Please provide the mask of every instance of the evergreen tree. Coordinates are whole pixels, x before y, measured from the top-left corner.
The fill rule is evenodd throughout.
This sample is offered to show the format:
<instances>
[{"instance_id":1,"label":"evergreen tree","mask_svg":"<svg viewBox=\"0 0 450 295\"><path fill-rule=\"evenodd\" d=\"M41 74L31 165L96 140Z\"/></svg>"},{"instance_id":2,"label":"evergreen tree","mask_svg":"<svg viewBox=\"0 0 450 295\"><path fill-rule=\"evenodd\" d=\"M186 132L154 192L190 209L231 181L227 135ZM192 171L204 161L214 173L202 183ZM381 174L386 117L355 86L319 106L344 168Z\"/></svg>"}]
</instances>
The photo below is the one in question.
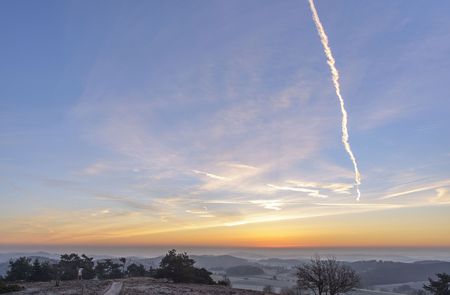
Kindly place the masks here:
<instances>
[{"instance_id":1,"label":"evergreen tree","mask_svg":"<svg viewBox=\"0 0 450 295\"><path fill-rule=\"evenodd\" d=\"M95 264L92 257L89 257L84 254L82 254L81 258L81 263L80 267L84 268L83 269L83 279L91 279L95 278L95 273L94 266Z\"/></svg>"},{"instance_id":2,"label":"evergreen tree","mask_svg":"<svg viewBox=\"0 0 450 295\"><path fill-rule=\"evenodd\" d=\"M34 282L41 281L51 281L53 276L52 274L53 272L48 262L42 262L42 263L37 259L35 259L32 265L31 269L31 273L29 279L31 281L36 281Z\"/></svg>"},{"instance_id":3,"label":"evergreen tree","mask_svg":"<svg viewBox=\"0 0 450 295\"><path fill-rule=\"evenodd\" d=\"M146 271L144 266L141 264L138 265L134 263L131 264L127 266L127 274L131 277L141 277L146 275Z\"/></svg>"},{"instance_id":4,"label":"evergreen tree","mask_svg":"<svg viewBox=\"0 0 450 295\"><path fill-rule=\"evenodd\" d=\"M59 264L61 271L61 280L75 280L78 275L78 269L83 268L83 279L91 279L95 277L94 265L93 258L88 257L84 254L80 257L78 254L72 253L70 254L65 254L61 255Z\"/></svg>"},{"instance_id":5,"label":"evergreen tree","mask_svg":"<svg viewBox=\"0 0 450 295\"><path fill-rule=\"evenodd\" d=\"M123 265L114 262L110 259L106 259L103 261L98 261L96 266L95 267L95 272L98 278L101 279L114 279L123 277L123 273L121 270L121 266Z\"/></svg>"},{"instance_id":6,"label":"evergreen tree","mask_svg":"<svg viewBox=\"0 0 450 295\"><path fill-rule=\"evenodd\" d=\"M427 286L426 283L423 287L425 290L430 292L434 295L450 295L450 275L445 273L439 273L435 275L439 278L437 280L433 280L429 277L429 283Z\"/></svg>"},{"instance_id":7,"label":"evergreen tree","mask_svg":"<svg viewBox=\"0 0 450 295\"><path fill-rule=\"evenodd\" d=\"M5 280L10 281L26 281L30 278L32 271L31 259L26 257L21 257L13 261L12 258L9 262L9 269L6 276Z\"/></svg>"},{"instance_id":8,"label":"evergreen tree","mask_svg":"<svg viewBox=\"0 0 450 295\"><path fill-rule=\"evenodd\" d=\"M175 249L171 249L165 256L161 261L160 266L156 273L156 277L161 278L168 278L172 280L177 283L180 282L195 283L210 284L214 284L214 282L210 276L212 273L203 268L200 269L195 267L194 266L195 261L188 256L187 253L177 253Z\"/></svg>"}]
</instances>

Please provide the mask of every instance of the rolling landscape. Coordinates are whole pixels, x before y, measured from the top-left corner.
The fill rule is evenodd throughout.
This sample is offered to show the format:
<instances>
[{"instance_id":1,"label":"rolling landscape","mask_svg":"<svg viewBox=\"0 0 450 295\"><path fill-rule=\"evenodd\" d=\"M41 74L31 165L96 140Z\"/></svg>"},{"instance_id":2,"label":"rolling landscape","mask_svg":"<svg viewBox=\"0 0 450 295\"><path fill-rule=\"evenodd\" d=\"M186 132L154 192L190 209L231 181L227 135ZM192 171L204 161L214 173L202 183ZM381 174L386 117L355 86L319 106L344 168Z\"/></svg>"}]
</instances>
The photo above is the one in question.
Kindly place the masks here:
<instances>
[{"instance_id":1,"label":"rolling landscape","mask_svg":"<svg viewBox=\"0 0 450 295\"><path fill-rule=\"evenodd\" d=\"M262 291L265 286L272 286L274 292L279 292L283 289L295 288L297 284L297 267L308 262L307 258L283 258L265 257L261 255L253 255L249 252L243 252L242 256L259 256L259 258L247 258L230 255L189 255L195 262L194 267L203 268L211 272L211 276L215 281L219 281L225 277L229 279L233 288L245 290ZM343 264L347 265L356 271L360 278L360 283L356 292L363 294L376 294L385 292L414 295L427 283L429 278L433 278L436 273L450 273L450 261L429 260L409 262L378 260L361 260L359 261L342 261ZM58 262L58 254L42 252L34 253L1 253L0 258L0 276L6 276L9 266L9 261L22 257L27 257L52 264ZM148 284L150 289L167 288L175 290L179 287L172 286L165 281L154 279L133 278L125 281L130 290L142 288ZM133 264L142 265L146 270L158 268L164 255L153 257L139 257L135 256L125 257L124 269ZM121 257L109 256L97 256L93 255L94 262L101 262L108 258L119 265ZM110 282L108 281L101 284L100 292L109 286ZM28 288L33 289L33 283ZM413 256L406 259L414 259Z\"/></svg>"}]
</instances>

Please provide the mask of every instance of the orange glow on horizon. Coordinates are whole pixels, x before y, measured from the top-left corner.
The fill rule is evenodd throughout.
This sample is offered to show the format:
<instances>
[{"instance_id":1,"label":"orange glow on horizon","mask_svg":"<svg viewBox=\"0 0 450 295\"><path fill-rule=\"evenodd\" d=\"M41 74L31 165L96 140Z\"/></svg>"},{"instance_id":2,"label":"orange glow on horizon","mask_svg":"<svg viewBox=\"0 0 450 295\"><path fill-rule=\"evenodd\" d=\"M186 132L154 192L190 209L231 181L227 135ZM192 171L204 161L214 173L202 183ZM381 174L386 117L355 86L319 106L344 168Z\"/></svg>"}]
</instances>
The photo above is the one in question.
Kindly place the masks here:
<instances>
[{"instance_id":1,"label":"orange glow on horizon","mask_svg":"<svg viewBox=\"0 0 450 295\"><path fill-rule=\"evenodd\" d=\"M439 208L417 208L399 209L377 212L371 212L291 220L248 224L236 226L225 226L162 232L138 234L138 230L129 225L125 225L119 230L107 232L103 229L102 235L93 232L78 235L74 232L70 233L72 237L61 234L61 238L29 234L25 239L23 235L6 235L3 244L70 245L127 246L143 247L148 246L165 246L174 247L179 246L202 247L271 248L287 248L370 247L450 247L450 230L443 225L450 223L450 216L447 212L449 207L443 206ZM129 227L131 234L127 235Z\"/></svg>"}]
</instances>

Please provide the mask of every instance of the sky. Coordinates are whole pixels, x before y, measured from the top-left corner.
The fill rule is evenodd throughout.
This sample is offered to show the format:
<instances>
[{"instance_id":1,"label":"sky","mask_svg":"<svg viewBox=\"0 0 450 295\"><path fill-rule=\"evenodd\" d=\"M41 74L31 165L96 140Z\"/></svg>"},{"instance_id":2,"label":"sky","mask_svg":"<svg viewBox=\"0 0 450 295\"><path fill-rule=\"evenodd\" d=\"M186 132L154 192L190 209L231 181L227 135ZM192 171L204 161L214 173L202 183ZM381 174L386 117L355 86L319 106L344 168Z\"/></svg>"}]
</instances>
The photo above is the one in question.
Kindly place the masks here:
<instances>
[{"instance_id":1,"label":"sky","mask_svg":"<svg viewBox=\"0 0 450 295\"><path fill-rule=\"evenodd\" d=\"M0 246L32 245L39 249L52 245L137 246L270 247L450 247L450 58L450 1L366 1L350 0L334 1L316 0L316 7L326 33L340 74L341 89L349 119L350 142L361 173L361 199L357 202L353 166L341 142L341 113L324 52L306 0L190 1L4 1L0 3Z\"/></svg>"}]
</instances>

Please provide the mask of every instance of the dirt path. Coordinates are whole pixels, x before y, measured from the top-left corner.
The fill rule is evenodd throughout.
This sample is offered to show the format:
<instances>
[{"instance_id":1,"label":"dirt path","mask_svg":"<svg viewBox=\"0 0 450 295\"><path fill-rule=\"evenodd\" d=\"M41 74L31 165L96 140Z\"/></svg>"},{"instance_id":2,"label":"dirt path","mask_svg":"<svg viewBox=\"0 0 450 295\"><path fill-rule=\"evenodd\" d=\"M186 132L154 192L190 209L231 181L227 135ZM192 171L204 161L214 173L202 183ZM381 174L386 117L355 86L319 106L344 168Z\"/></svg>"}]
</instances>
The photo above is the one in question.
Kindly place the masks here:
<instances>
[{"instance_id":1,"label":"dirt path","mask_svg":"<svg viewBox=\"0 0 450 295\"><path fill-rule=\"evenodd\" d=\"M103 294L106 295L119 295L121 290L122 290L123 284L122 282L113 282L109 289Z\"/></svg>"}]
</instances>

